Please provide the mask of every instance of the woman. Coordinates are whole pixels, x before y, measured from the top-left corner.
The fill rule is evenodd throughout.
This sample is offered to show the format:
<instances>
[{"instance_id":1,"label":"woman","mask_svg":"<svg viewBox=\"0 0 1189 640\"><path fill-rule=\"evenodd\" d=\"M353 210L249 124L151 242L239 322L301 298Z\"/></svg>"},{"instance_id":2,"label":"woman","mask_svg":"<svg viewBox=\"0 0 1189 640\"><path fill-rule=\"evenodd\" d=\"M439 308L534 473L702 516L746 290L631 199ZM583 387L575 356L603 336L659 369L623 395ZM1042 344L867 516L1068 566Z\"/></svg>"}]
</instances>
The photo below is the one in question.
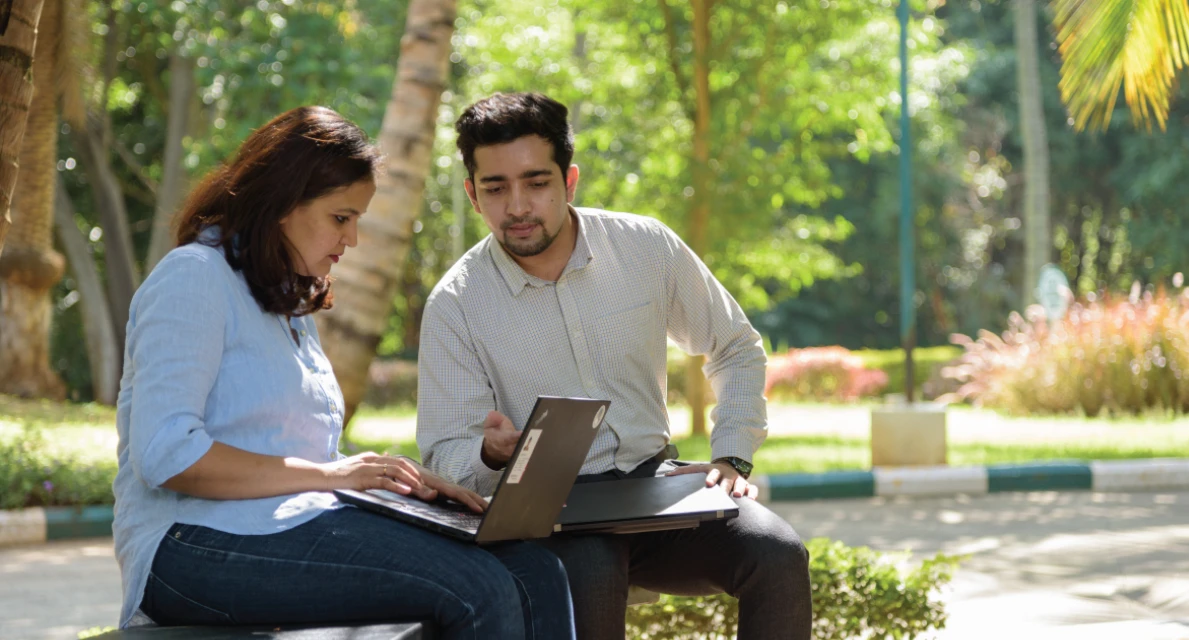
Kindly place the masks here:
<instances>
[{"instance_id":1,"label":"woman","mask_svg":"<svg viewBox=\"0 0 1189 640\"><path fill-rule=\"evenodd\" d=\"M356 246L358 222L374 196L378 154L361 130L328 108L304 107L282 114L251 135L229 165L210 174L181 211L177 247L158 264L132 300L117 418L119 436L114 537L125 589L121 625L330 623L340 621L433 619L447 638L573 637L573 621L566 577L558 559L531 542L484 548L460 543L336 502L331 489L384 489L425 499L446 496L481 512L486 504L478 495L439 478L407 458L366 453L346 458L337 451L344 413L342 396L310 315L331 306L330 270L348 248Z\"/></svg>"}]
</instances>

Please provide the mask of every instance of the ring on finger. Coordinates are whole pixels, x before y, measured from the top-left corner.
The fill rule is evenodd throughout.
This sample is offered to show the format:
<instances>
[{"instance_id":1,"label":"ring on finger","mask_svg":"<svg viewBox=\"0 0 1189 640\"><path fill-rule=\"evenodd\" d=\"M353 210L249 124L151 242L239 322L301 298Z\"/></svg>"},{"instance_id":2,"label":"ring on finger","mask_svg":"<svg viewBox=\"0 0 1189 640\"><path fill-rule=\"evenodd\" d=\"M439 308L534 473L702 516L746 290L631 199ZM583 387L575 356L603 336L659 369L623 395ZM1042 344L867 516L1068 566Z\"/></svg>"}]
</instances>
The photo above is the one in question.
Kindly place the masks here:
<instances>
[{"instance_id":1,"label":"ring on finger","mask_svg":"<svg viewBox=\"0 0 1189 640\"><path fill-rule=\"evenodd\" d=\"M382 471L382 476L387 477L388 473L387 471L388 469L388 465L384 463Z\"/></svg>"}]
</instances>

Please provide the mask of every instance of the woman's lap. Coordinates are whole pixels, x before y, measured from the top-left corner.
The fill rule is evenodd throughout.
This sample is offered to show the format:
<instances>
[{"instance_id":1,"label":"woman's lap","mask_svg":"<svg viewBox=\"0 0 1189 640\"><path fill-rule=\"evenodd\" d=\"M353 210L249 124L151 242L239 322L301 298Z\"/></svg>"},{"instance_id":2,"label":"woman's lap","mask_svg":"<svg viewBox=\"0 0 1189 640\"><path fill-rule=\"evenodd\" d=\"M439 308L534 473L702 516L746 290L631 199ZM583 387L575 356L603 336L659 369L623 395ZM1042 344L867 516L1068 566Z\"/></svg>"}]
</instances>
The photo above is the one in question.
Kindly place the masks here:
<instances>
[{"instance_id":1,"label":"woman's lap","mask_svg":"<svg viewBox=\"0 0 1189 640\"><path fill-rule=\"evenodd\" d=\"M141 609L160 624L230 624L329 623L347 621L377 621L434 620L446 637L476 637L495 632L501 637L523 637L526 621L538 637L553 637L571 623L569 595L563 570L555 557L531 542L480 548L356 509L343 507L287 531L263 536L240 536L193 525L175 525L164 538L154 561Z\"/></svg>"}]
</instances>

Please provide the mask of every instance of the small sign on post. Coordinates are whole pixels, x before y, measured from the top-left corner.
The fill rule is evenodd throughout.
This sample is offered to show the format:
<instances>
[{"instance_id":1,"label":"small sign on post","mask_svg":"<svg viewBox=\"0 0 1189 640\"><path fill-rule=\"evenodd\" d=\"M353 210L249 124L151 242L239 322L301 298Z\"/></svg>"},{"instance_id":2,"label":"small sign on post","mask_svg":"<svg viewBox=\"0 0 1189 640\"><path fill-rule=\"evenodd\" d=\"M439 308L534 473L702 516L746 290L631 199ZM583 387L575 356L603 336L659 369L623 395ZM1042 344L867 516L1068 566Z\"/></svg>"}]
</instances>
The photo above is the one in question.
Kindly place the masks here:
<instances>
[{"instance_id":1,"label":"small sign on post","mask_svg":"<svg viewBox=\"0 0 1189 640\"><path fill-rule=\"evenodd\" d=\"M1044 309L1050 323L1058 322L1064 318L1069 306L1073 299L1073 294L1067 278L1060 268L1050 263L1043 266L1040 271L1036 293L1037 301Z\"/></svg>"}]
</instances>

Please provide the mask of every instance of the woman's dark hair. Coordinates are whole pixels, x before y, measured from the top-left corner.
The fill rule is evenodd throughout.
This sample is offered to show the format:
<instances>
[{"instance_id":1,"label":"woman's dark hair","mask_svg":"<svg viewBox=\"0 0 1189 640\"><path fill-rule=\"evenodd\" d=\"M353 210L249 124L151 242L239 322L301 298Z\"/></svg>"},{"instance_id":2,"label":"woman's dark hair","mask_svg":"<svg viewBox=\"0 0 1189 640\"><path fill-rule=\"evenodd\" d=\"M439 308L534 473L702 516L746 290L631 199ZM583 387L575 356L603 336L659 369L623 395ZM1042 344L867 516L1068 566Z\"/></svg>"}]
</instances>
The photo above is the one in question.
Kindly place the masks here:
<instances>
[{"instance_id":1,"label":"woman's dark hair","mask_svg":"<svg viewBox=\"0 0 1189 640\"><path fill-rule=\"evenodd\" d=\"M565 177L574 155L574 142L572 130L568 121L568 109L560 103L540 93L496 93L469 106L456 121L457 143L470 179L474 179L475 164L474 153L477 147L507 143L528 135L537 135L549 142L553 150L553 158Z\"/></svg>"},{"instance_id":2,"label":"woman's dark hair","mask_svg":"<svg viewBox=\"0 0 1189 640\"><path fill-rule=\"evenodd\" d=\"M251 134L241 146L231 162L209 173L189 197L178 217L177 246L195 242L222 247L229 266L243 273L254 298L266 312L299 316L332 307L331 278L297 275L282 235L280 221L300 205L363 180L373 180L378 170L381 155L362 130L331 109L311 105L284 112ZM216 237L202 237L203 230L213 226L220 231Z\"/></svg>"}]
</instances>

